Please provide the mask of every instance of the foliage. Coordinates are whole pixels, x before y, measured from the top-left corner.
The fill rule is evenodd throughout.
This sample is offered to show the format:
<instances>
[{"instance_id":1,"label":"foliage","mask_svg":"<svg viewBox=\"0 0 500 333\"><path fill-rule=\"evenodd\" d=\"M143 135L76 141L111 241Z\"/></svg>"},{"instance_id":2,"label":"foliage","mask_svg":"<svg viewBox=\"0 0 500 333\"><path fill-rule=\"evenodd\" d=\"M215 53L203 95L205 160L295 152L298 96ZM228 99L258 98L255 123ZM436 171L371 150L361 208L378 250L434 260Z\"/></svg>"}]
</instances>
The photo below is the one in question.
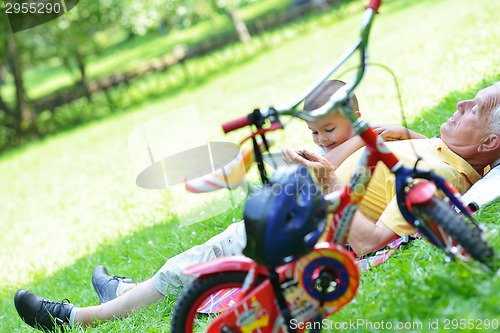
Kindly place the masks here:
<instances>
[{"instance_id":1,"label":"foliage","mask_svg":"<svg viewBox=\"0 0 500 333\"><path fill-rule=\"evenodd\" d=\"M177 6L175 1L166 3L155 1L141 3L110 0L102 1L86 0L61 17L46 24L16 34L15 40L20 52L20 68L29 68L27 72L17 71L15 77L24 78L27 94L28 105L34 108L28 101L47 92L45 82L51 82L51 86L64 85L86 96L88 101L101 100L100 96L93 96L89 88L89 79L97 77L102 77L103 73L110 73L143 66L156 57L175 51L174 46L180 43L197 43L213 36L213 23L210 33L201 31L205 36L198 35L192 40L179 40L177 36L172 36L167 42L163 33L155 33L144 36L143 41L128 43L116 43L122 40L120 31L128 31L129 38L148 32L160 23L160 30L185 28L174 22L167 22L166 18L182 19L183 15L169 13L173 8L182 12L184 7L195 7L190 12L201 10L205 16L188 18L189 25L217 14L213 10L205 11L201 2L183 2ZM21 119L7 118L7 109L16 103L11 99L14 87L9 84L0 91L0 150L21 145L34 138L23 135L16 130ZM143 45L153 44L156 36L162 38L162 47L158 48L155 43L154 52L147 54ZM36 128L36 137L42 137L57 130L56 123L52 123L48 132L46 128ZM81 123L86 118L76 117L59 128L64 129ZM48 111L41 114L36 123L46 124L48 117L52 119L52 112ZM116 52L123 53L118 57L127 61L115 61ZM228 20L215 24L219 27L226 25ZM0 77L4 71L0 60ZM78 109L81 101L72 106ZM89 104L86 108L96 108ZM1 20L6 26L7 20ZM104 98L109 99L106 92ZM73 93L69 90L66 95Z\"/></svg>"},{"instance_id":2,"label":"foliage","mask_svg":"<svg viewBox=\"0 0 500 333\"><path fill-rule=\"evenodd\" d=\"M36 49L49 41L60 60L73 75L71 79L63 76L64 72L53 61L49 61L49 66L28 72L26 76L32 97L44 92L45 81L56 85L60 82L71 86L73 90L85 91L90 79L119 70L129 69L146 64L158 55L172 50L175 44L181 42L194 47L201 41L217 37L221 34L227 34L226 28L215 31L203 28L201 24L197 26L198 34L185 31L189 35L193 35L190 40L177 35L161 36L162 35L138 37L129 43L121 44L106 48L101 40L100 33L92 35L92 31L84 32L84 26L79 23L82 17L86 17L91 14L81 15L75 7L75 12L60 21L44 26L51 37L34 38L29 47ZM287 40L296 33L287 32L307 27L300 24L268 33L266 38L257 36L246 47L231 45L199 59L185 61L164 73L157 74L139 79L108 91L87 95L87 100L81 100L50 110L45 110L37 115L36 123L39 136L44 137L105 116L127 108L152 96L175 90L188 81L202 80L213 73L232 64L239 63L272 46L266 40L273 39L274 46ZM17 137L14 131L11 138L3 135L0 150L25 144L29 138ZM259 6L258 12L253 14L249 9L244 13L251 17L277 9ZM68 49L57 47L67 39L71 39ZM39 27L34 29L34 36L43 35L44 30ZM44 59L44 52L38 52L40 59ZM50 60L50 53L47 49L46 55ZM78 29L73 29L73 25L80 25ZM165 48L158 48L157 44L161 44ZM54 30L58 33L50 34ZM187 66L190 70L183 70ZM145 90L145 86L151 88ZM157 81L156 85L151 83ZM70 94L72 90L65 93Z\"/></svg>"}]
</instances>

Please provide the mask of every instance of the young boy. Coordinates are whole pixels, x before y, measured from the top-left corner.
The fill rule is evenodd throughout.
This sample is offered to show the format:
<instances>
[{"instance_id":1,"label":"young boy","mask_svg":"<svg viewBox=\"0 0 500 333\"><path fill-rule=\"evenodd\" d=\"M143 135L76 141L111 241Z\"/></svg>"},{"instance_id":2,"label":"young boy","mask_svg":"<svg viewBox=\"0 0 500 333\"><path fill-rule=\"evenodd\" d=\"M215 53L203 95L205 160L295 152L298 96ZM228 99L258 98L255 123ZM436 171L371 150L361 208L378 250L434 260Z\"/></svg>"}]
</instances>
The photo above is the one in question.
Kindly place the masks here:
<instances>
[{"instance_id":1,"label":"young boy","mask_svg":"<svg viewBox=\"0 0 500 333\"><path fill-rule=\"evenodd\" d=\"M324 155L333 165L339 165L351 153L363 145L362 139L358 137L353 137L355 133L350 122L339 112L335 112L319 120L313 121L306 121L308 128L311 130L313 142L317 145L320 155ZM338 80L329 80L323 82L311 95L304 103L304 111L311 111L323 106L334 93L340 88L345 85L345 82ZM359 108L358 101L355 95L351 98L351 104L354 112L360 117L361 115ZM286 162L287 160L286 149L282 150Z\"/></svg>"},{"instance_id":2,"label":"young boy","mask_svg":"<svg viewBox=\"0 0 500 333\"><path fill-rule=\"evenodd\" d=\"M353 136L353 131L350 122L346 119L337 111L324 118L316 121L305 121L312 133L312 138L314 142L320 149L322 155L336 148L340 145L345 142ZM329 97L346 83L339 80L329 80L322 83L305 102L304 107L304 111L311 111L320 107L326 103ZM353 96L351 100L353 111L360 117L358 102L356 96Z\"/></svg>"},{"instance_id":3,"label":"young boy","mask_svg":"<svg viewBox=\"0 0 500 333\"><path fill-rule=\"evenodd\" d=\"M319 149L318 154L324 156L332 165L337 166L341 164L345 159L358 149L364 146L364 142L359 136L355 136L351 123L339 112L335 112L317 121L305 121L312 133L312 139ZM304 105L304 111L310 111L314 110L325 104L330 97L340 88L345 85L345 82L338 80L329 80L323 82L311 95L306 101ZM427 137L421 134L397 125L371 124L376 133L382 136L384 140L388 141L412 139L422 139ZM307 159L307 151L303 151L295 152L285 147L282 151L284 161L291 164L294 160L293 155L296 153ZM361 117L358 101L354 94L351 100L352 107L357 116Z\"/></svg>"}]
</instances>

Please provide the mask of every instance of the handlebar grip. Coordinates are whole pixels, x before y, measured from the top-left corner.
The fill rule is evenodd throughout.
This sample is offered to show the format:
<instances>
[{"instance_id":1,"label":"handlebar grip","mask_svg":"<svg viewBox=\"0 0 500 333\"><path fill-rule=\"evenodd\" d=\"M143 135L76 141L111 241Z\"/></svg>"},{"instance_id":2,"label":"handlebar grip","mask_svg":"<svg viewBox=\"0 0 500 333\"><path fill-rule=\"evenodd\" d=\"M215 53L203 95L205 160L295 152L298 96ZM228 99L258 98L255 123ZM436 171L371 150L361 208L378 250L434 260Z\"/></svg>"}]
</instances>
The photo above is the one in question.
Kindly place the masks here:
<instances>
[{"instance_id":1,"label":"handlebar grip","mask_svg":"<svg viewBox=\"0 0 500 333\"><path fill-rule=\"evenodd\" d=\"M243 127L250 125L250 120L248 116L246 116L241 118L222 124L222 128L225 134Z\"/></svg>"},{"instance_id":2,"label":"handlebar grip","mask_svg":"<svg viewBox=\"0 0 500 333\"><path fill-rule=\"evenodd\" d=\"M378 12L378 10L381 4L382 0L370 0L370 2L366 7L366 8L370 8L374 10L377 14Z\"/></svg>"}]
</instances>

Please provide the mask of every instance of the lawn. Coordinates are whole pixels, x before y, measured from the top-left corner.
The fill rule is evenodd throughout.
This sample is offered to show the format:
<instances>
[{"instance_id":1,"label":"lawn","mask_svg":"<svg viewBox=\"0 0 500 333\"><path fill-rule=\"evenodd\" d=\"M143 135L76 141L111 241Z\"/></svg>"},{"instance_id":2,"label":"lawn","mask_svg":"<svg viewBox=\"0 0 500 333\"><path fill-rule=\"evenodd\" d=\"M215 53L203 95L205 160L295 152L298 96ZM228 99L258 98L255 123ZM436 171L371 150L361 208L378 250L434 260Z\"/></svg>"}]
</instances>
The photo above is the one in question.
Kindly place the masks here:
<instances>
[{"instance_id":1,"label":"lawn","mask_svg":"<svg viewBox=\"0 0 500 333\"><path fill-rule=\"evenodd\" d=\"M94 265L105 264L112 274L125 275L141 280L150 277L166 259L218 233L230 223L241 218L241 204L202 223L181 227L176 213L187 207L177 207L171 202L190 202L198 199L173 189L160 191L141 189L135 185L135 176L149 163L144 142L147 135L157 158L191 144L212 140L230 140L236 142L244 133L235 133L224 138L220 129L222 122L241 116L255 107L289 103L319 77L356 38L361 16L355 15L337 22L325 18L309 23L311 28L275 48L196 86L192 84L174 95L156 99L116 115L30 145L0 157L2 209L0 213L0 242L4 249L0 254L0 332L32 332L17 316L12 301L16 289L25 288L54 300L68 298L79 306L93 305L98 301L89 280ZM499 2L457 0L425 1L393 0L384 5L374 25L370 48L370 60L388 66L397 74L410 126L430 136L438 134L438 125L455 111L454 104L462 98L473 96L477 89L500 79L500 59L497 52ZM500 289L499 275L482 271L477 264L445 263L443 255L424 241L417 240L394 256L386 263L363 274L361 287L353 302L331 318L339 322L360 319L374 323L382 321L422 323L422 330L417 326L405 332L445 332L445 319L497 320ZM401 123L401 118L390 75L373 66L357 93L364 118L371 121ZM92 332L167 332L175 294L159 304L120 321L104 323L88 330ZM277 138L277 145L302 146L310 141L307 129L300 121L293 121ZM500 201L478 212L478 219L488 227L491 244L500 252L500 240L498 226ZM137 126L144 123L158 126L147 127L146 136L137 136ZM378 330L374 329L345 329L346 332ZM227 197L221 194L216 200L227 203ZM364 2L356 2L360 13ZM434 329L436 319L440 327Z\"/></svg>"}]
</instances>

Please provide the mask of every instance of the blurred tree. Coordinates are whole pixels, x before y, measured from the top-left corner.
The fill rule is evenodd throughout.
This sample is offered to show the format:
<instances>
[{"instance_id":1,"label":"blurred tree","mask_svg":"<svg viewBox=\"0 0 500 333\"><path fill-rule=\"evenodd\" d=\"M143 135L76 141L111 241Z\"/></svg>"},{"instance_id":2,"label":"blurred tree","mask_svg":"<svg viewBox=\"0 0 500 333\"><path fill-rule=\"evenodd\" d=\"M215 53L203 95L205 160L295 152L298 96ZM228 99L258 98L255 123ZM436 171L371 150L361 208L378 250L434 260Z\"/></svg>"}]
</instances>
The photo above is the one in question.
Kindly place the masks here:
<instances>
[{"instance_id":1,"label":"blurred tree","mask_svg":"<svg viewBox=\"0 0 500 333\"><path fill-rule=\"evenodd\" d=\"M4 129L3 134L6 128L12 134L11 137L15 136L31 134L38 135L34 112L28 101L25 88L23 73L23 66L21 58L21 54L19 46L19 39L12 31L7 17L3 11L0 14L0 45L3 45L0 49L0 81L0 88L6 79L4 72L8 70L11 74L13 78L15 91L14 105L11 107L6 103L0 90L0 110L3 114L1 118Z\"/></svg>"},{"instance_id":2,"label":"blurred tree","mask_svg":"<svg viewBox=\"0 0 500 333\"><path fill-rule=\"evenodd\" d=\"M224 14L229 16L234 26L239 38L240 42L246 42L251 39L250 34L246 25L239 15L238 9L243 5L247 4L251 2L255 2L257 0L209 0L216 12Z\"/></svg>"},{"instance_id":3,"label":"blurred tree","mask_svg":"<svg viewBox=\"0 0 500 333\"><path fill-rule=\"evenodd\" d=\"M18 34L29 34L25 44L27 54L37 54L36 63L51 58L58 58L65 67L72 75L90 101L91 97L88 87L88 73L87 66L90 58L99 53L110 43L106 40L100 41L95 37L98 32L106 31L110 27L116 25L120 18L121 0L88 0L82 1L69 12L55 20ZM35 62L35 58L26 60Z\"/></svg>"},{"instance_id":4,"label":"blurred tree","mask_svg":"<svg viewBox=\"0 0 500 333\"><path fill-rule=\"evenodd\" d=\"M32 108L28 103L25 89L23 73L23 68L19 51L17 44L16 37L13 32L7 32L7 61L11 74L13 75L15 88L15 97L16 103L13 114L14 118L14 125L19 134L30 133L37 134L36 123L36 118Z\"/></svg>"},{"instance_id":5,"label":"blurred tree","mask_svg":"<svg viewBox=\"0 0 500 333\"><path fill-rule=\"evenodd\" d=\"M0 119L5 119L6 116L12 114L12 112L10 108L5 101L3 97L3 87L6 83L7 57L7 38L9 31L8 21L4 15L0 13L0 113L3 113L3 115Z\"/></svg>"},{"instance_id":6,"label":"blurred tree","mask_svg":"<svg viewBox=\"0 0 500 333\"><path fill-rule=\"evenodd\" d=\"M154 29L162 28L166 31L186 28L202 20L221 14L228 15L236 28L242 42L251 38L245 24L238 14L240 6L259 0L153 0L140 2L129 0L83 0L63 16L39 26L12 34L5 12L0 10L0 125L15 130L15 136L23 136L28 133L38 134L36 115L27 96L22 68L42 65L56 59L70 72L77 86L82 88L90 100L88 65L89 61L107 47L118 41L113 34L120 30L129 31L131 35L143 35ZM7 79L14 86L15 96L6 98L2 86Z\"/></svg>"},{"instance_id":7,"label":"blurred tree","mask_svg":"<svg viewBox=\"0 0 500 333\"><path fill-rule=\"evenodd\" d=\"M45 24L13 34L5 14L0 13L0 45L5 46L0 48L0 74L3 68L7 68L12 76L15 90L15 105L11 107L7 104L0 89L0 111L4 113L0 118L4 127L14 131L16 137L24 137L30 135L39 135L36 123L36 115L27 97L24 80L23 67L39 65L50 59L58 58L73 75L76 81L87 94L89 100L87 65L89 58L96 54L105 46L97 42L95 36L97 32L105 30L117 22L120 16L121 4L120 0L87 0L64 15ZM0 81L4 81L1 76Z\"/></svg>"},{"instance_id":8,"label":"blurred tree","mask_svg":"<svg viewBox=\"0 0 500 333\"><path fill-rule=\"evenodd\" d=\"M6 63L1 54L0 56L0 112L4 112L6 114L11 114L11 110L10 108L4 100L3 95L3 87L6 83L6 76L5 69ZM6 45L6 43L5 43L0 40L0 45Z\"/></svg>"},{"instance_id":9,"label":"blurred tree","mask_svg":"<svg viewBox=\"0 0 500 333\"><path fill-rule=\"evenodd\" d=\"M153 28L158 28L164 16L173 14L172 7L169 11L169 6L173 2L175 8L175 3L182 1L170 0L171 1L159 0L137 1L131 0L121 0L119 5L120 13L119 23L124 28L136 35L144 35Z\"/></svg>"},{"instance_id":10,"label":"blurred tree","mask_svg":"<svg viewBox=\"0 0 500 333\"><path fill-rule=\"evenodd\" d=\"M241 6L259 0L166 0L154 0L138 3L132 0L124 0L123 10L122 25L130 25L134 32L140 34L144 34L151 28L158 27L163 31L170 29L181 29L186 28L200 21L220 14L227 15L233 24L241 42L247 41L251 38L245 23L240 16L238 10ZM130 1L130 5L125 4Z\"/></svg>"}]
</instances>

